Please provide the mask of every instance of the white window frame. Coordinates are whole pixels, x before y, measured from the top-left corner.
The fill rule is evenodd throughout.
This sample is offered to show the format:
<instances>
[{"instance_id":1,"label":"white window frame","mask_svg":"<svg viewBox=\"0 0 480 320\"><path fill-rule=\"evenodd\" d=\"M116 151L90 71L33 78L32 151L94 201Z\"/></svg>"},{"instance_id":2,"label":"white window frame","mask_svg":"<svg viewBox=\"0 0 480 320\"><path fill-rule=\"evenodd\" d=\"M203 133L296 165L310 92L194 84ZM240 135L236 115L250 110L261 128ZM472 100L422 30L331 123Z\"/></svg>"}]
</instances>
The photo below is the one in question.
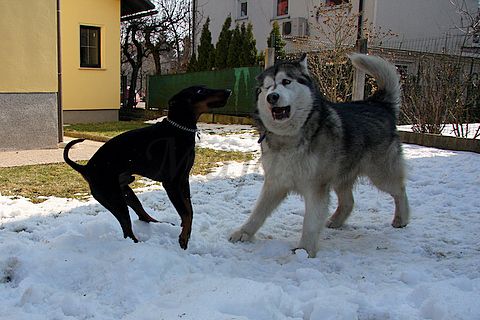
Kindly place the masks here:
<instances>
[{"instance_id":1,"label":"white window frame","mask_svg":"<svg viewBox=\"0 0 480 320\"><path fill-rule=\"evenodd\" d=\"M248 1L246 0L237 0L237 19L244 19L248 18ZM244 3L246 6L246 13L244 14L243 15L242 6Z\"/></svg>"},{"instance_id":2,"label":"white window frame","mask_svg":"<svg viewBox=\"0 0 480 320\"><path fill-rule=\"evenodd\" d=\"M279 1L281 0L275 0L274 3L274 16L277 18L282 18L289 17L290 12L290 8L291 0L287 0L287 13L282 15L279 15L278 13L278 9Z\"/></svg>"}]
</instances>

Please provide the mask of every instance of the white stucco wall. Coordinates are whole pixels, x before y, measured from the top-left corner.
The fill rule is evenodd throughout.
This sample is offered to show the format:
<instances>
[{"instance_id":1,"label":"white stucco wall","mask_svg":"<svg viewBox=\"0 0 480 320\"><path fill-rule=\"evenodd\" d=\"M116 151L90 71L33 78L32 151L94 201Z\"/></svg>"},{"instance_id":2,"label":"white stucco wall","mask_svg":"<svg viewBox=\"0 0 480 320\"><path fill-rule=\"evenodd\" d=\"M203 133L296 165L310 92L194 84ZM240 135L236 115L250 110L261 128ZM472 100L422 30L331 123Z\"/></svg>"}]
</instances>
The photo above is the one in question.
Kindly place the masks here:
<instances>
[{"instance_id":1,"label":"white stucco wall","mask_svg":"<svg viewBox=\"0 0 480 320\"><path fill-rule=\"evenodd\" d=\"M447 34L459 34L458 26L462 25L460 16L449 0L364 0L364 19L383 30L391 30L402 40L408 39L433 38L441 37ZM276 0L248 0L248 18L238 19L239 13L238 0L197 0L198 20L202 19L197 36L197 45L200 35L201 26L208 15L211 20L210 29L212 33L212 42L216 44L223 22L230 13L235 23L252 22L254 35L257 41L257 50L265 50L267 38L270 31L273 20L278 20L281 25L283 19L276 16ZM309 19L309 23L316 23L314 19L310 17L314 7L325 0L289 0L289 15L285 18L305 17ZM473 13L478 7L477 0L466 0L467 5ZM358 12L359 0L351 0L353 12Z\"/></svg>"},{"instance_id":2,"label":"white stucco wall","mask_svg":"<svg viewBox=\"0 0 480 320\"><path fill-rule=\"evenodd\" d=\"M400 1L390 0L375 0L376 12L373 23L377 26L389 29L398 34L400 39L410 39L433 38L443 37L447 34L452 35L460 33L459 27L462 26L461 16L450 0L404 0ZM466 2L471 12L475 12L475 10L478 6L477 0L467 0Z\"/></svg>"},{"instance_id":3,"label":"white stucco wall","mask_svg":"<svg viewBox=\"0 0 480 320\"><path fill-rule=\"evenodd\" d=\"M252 23L253 27L253 31L256 41L257 50L265 50L267 43L267 38L271 30L273 21L276 20L280 23L286 19L301 17L309 18L314 7L320 1L310 0L289 0L289 11L288 15L279 17L276 14L276 0L266 0L248 1L248 13L247 17L239 17L239 0L197 0L197 6L199 26L196 42L198 46L202 26L207 17L211 17L210 30L212 34L212 43L216 43L223 24L227 16L231 15L233 21L232 26L234 27L235 23ZM359 0L353 0L355 4Z\"/></svg>"}]
</instances>

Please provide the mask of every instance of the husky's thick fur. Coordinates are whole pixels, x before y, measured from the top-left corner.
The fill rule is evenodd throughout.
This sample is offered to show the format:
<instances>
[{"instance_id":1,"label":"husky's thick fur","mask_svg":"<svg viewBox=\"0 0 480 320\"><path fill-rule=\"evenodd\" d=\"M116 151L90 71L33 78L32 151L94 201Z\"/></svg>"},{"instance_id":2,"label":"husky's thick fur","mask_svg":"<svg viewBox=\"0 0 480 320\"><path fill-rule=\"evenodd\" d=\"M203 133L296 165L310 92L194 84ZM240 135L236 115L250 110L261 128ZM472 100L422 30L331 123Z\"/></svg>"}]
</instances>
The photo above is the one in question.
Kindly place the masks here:
<instances>
[{"instance_id":1,"label":"husky's thick fur","mask_svg":"<svg viewBox=\"0 0 480 320\"><path fill-rule=\"evenodd\" d=\"M354 203L352 189L359 176L367 176L377 188L391 194L396 204L392 226L397 228L406 226L409 219L409 208L404 180L405 176L401 145L396 129L400 103L400 87L398 74L394 66L378 57L353 53L350 58L354 66L373 76L377 81L378 89L374 95L365 100L346 103L333 103L323 99L308 71L306 56L297 61L279 63L267 69L258 77L259 87L257 94L257 124L261 134L262 162L265 173L265 181L259 198L249 219L229 237L232 242L250 240L272 212L288 194L293 192L302 195L305 201L305 211L302 234L298 247L307 250L309 257L315 257L319 247L319 235L324 225L334 229L342 226L351 213ZM329 193L332 187L338 197L338 206L334 214L328 217Z\"/></svg>"}]
</instances>

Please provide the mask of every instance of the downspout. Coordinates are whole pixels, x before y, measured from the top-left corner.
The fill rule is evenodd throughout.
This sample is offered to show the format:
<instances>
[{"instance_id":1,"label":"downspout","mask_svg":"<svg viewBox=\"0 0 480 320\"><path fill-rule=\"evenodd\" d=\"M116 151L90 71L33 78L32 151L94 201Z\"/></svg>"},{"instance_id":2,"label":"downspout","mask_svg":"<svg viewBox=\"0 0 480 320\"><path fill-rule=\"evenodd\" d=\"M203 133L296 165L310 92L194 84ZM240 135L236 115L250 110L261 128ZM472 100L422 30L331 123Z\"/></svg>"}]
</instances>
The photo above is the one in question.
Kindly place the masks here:
<instances>
[{"instance_id":1,"label":"downspout","mask_svg":"<svg viewBox=\"0 0 480 320\"><path fill-rule=\"evenodd\" d=\"M62 66L61 43L61 36L60 15L61 17L60 10L60 1L62 0L57 0L57 68L58 72L57 79L58 83L57 104L58 131L58 143L63 142L63 115L62 94Z\"/></svg>"},{"instance_id":2,"label":"downspout","mask_svg":"<svg viewBox=\"0 0 480 320\"><path fill-rule=\"evenodd\" d=\"M192 0L192 56L195 55L195 35L196 17L196 0Z\"/></svg>"},{"instance_id":3,"label":"downspout","mask_svg":"<svg viewBox=\"0 0 480 320\"><path fill-rule=\"evenodd\" d=\"M363 30L362 32L363 26L363 11L364 7L363 0L359 0L359 11L357 31L357 40L361 39L363 35Z\"/></svg>"}]
</instances>

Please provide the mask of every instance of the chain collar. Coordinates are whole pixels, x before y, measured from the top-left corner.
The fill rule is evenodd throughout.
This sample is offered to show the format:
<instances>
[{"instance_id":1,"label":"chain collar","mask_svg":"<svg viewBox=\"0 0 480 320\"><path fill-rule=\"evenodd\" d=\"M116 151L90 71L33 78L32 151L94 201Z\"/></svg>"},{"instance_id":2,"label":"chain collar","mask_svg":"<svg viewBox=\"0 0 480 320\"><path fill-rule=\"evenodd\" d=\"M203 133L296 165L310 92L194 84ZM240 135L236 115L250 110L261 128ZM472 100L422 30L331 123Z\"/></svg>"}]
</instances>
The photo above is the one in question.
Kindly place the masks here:
<instances>
[{"instance_id":1,"label":"chain collar","mask_svg":"<svg viewBox=\"0 0 480 320\"><path fill-rule=\"evenodd\" d=\"M196 128L194 129L183 126L175 122L168 118L166 118L166 121L170 123L173 126L184 131L190 132L193 133L197 133L198 131L198 129Z\"/></svg>"}]
</instances>

